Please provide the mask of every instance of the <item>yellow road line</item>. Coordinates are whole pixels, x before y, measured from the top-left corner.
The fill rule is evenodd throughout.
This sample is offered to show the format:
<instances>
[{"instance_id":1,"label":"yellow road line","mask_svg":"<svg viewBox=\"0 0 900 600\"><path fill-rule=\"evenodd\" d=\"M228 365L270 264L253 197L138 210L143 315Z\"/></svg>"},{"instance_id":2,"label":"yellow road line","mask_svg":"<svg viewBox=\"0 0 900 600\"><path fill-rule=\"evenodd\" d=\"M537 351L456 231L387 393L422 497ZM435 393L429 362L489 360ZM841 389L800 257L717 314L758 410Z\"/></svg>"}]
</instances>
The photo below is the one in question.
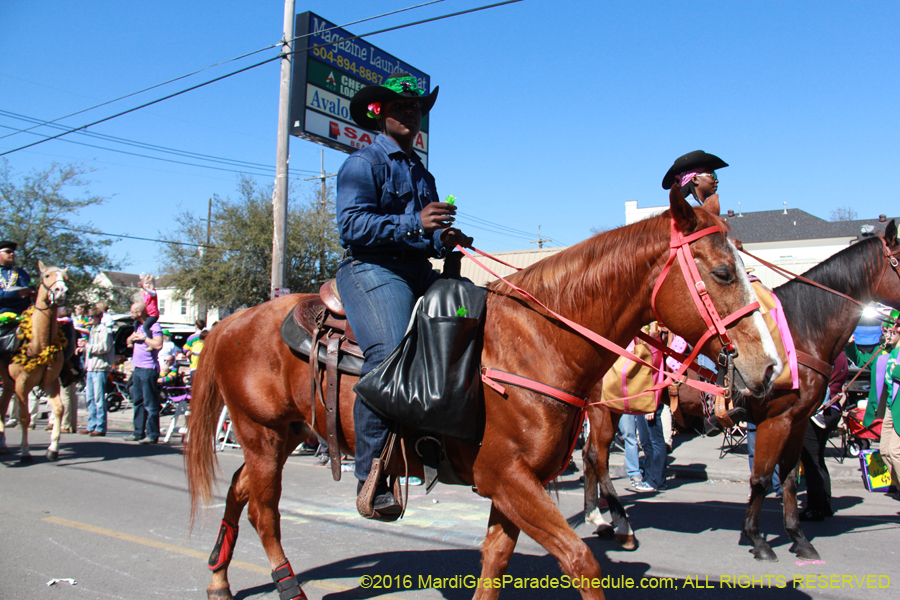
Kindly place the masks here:
<instances>
[{"instance_id":1,"label":"yellow road line","mask_svg":"<svg viewBox=\"0 0 900 600\"><path fill-rule=\"evenodd\" d=\"M206 564L208 559L208 554L202 552L181 547L176 545L154 540L58 517L46 517L41 520L64 526L114 538L201 560ZM303 584L333 592L344 592L354 589L331 582L319 580L309 580ZM241 561L232 560L229 567L241 569L264 575L272 575L268 568ZM387 600L404 600L394 596L380 596Z\"/></svg>"}]
</instances>

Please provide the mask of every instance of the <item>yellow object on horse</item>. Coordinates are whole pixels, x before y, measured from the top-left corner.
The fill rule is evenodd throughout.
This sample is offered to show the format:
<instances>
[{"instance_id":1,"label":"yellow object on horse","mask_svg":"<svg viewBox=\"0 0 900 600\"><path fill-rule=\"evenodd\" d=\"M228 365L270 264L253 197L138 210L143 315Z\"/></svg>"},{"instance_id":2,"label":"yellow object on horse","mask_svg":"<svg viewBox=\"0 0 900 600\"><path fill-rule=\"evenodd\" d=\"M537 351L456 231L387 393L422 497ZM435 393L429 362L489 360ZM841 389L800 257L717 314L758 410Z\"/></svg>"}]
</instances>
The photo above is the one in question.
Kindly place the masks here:
<instances>
[{"instance_id":1,"label":"yellow object on horse","mask_svg":"<svg viewBox=\"0 0 900 600\"><path fill-rule=\"evenodd\" d=\"M31 306L21 315L22 319L20 323L17 336L22 340L22 344L12 359L13 363L21 365L24 370L30 372L41 366L53 362L57 356L65 347L68 341L61 329L57 329L57 337L55 342L41 351L38 355L31 356L27 352L29 344L32 338L32 318L35 306Z\"/></svg>"},{"instance_id":2,"label":"yellow object on horse","mask_svg":"<svg viewBox=\"0 0 900 600\"><path fill-rule=\"evenodd\" d=\"M784 368L782 372L774 383L774 388L793 389L798 389L797 372L797 364L794 346L789 329L786 322L780 327L776 315L783 319L783 309L772 291L757 280L751 279L752 286L760 305L760 311L777 349Z\"/></svg>"},{"instance_id":3,"label":"yellow object on horse","mask_svg":"<svg viewBox=\"0 0 900 600\"><path fill-rule=\"evenodd\" d=\"M603 377L601 400L604 406L615 412L630 414L645 414L653 412L657 409L660 391L641 392L650 389L657 381L657 372L644 365L622 356L617 359L613 366ZM662 365L662 354L636 338L628 348L635 356L657 367Z\"/></svg>"}]
</instances>

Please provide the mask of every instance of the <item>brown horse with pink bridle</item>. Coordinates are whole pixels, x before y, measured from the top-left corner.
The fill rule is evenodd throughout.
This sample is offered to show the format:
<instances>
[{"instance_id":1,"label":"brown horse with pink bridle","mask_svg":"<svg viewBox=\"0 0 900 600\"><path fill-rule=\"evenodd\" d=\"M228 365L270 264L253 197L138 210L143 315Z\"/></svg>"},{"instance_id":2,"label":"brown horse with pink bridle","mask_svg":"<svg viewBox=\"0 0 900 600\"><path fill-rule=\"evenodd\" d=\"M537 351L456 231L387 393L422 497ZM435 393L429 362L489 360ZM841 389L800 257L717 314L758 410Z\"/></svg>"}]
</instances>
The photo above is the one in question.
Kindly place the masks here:
<instances>
[{"instance_id":1,"label":"brown horse with pink bridle","mask_svg":"<svg viewBox=\"0 0 900 600\"><path fill-rule=\"evenodd\" d=\"M801 559L819 560L819 554L804 535L798 518L797 493L797 469L808 422L822 400L835 358L842 351L859 320L862 304L874 301L900 308L900 265L896 257L900 252L897 225L891 220L884 236L866 239L843 250L796 279L791 280L774 290L782 305L798 355L800 385L798 390L775 389L761 401L751 401L750 406L757 429L753 470L750 475L751 495L741 530L753 544L751 551L757 560L774 561L778 559L759 529L762 504L777 464L782 475L784 528L793 543L791 550ZM605 537L612 536L626 549L636 549L637 542L609 476L608 465L609 451L618 423L618 416L601 405L592 405L586 410L591 429L585 449L585 519L599 526L597 533ZM678 394L678 408L685 415L704 416L704 403L698 391L682 386ZM606 523L597 509L597 484L609 503L612 526ZM600 390L595 390L594 395L598 400Z\"/></svg>"},{"instance_id":2,"label":"brown horse with pink bridle","mask_svg":"<svg viewBox=\"0 0 900 600\"><path fill-rule=\"evenodd\" d=\"M488 287L482 358L483 369L519 376L559 390L581 401L582 407L516 384L484 383L483 396L485 420L481 446L446 439L444 448L459 479L492 502L483 553L481 578L492 579L504 575L521 531L533 538L558 560L564 573L580 581L599 582L602 570L588 547L572 529L542 485L567 463L575 433L583 418L583 402L618 355L609 348L627 343L654 316L653 295L659 315L670 328L694 343L702 338L713 355L725 345L719 335L712 335L679 270L681 258L666 278L653 289L675 246L686 252L702 281L689 284L707 298L734 347L734 365L753 394L765 395L782 366L758 311L746 309L755 299L735 247L727 240L716 202L708 209L690 207L676 186L670 196L670 210L659 216L593 237L508 278L508 282L527 292L542 304L536 305L499 280ZM185 458L194 515L201 504L211 504L216 460L212 442L219 411L226 404L246 461L232 477L219 538L210 561L213 574L207 590L209 598L232 598L227 573L244 507L263 545L283 598L305 598L280 542L279 502L283 464L293 449L316 432L324 437L325 407L310 398L310 366L281 342L278 330L285 316L304 297L292 294L235 314L216 325L207 339L193 389L191 426ZM339 391L340 447L352 454L354 443L352 378L344 376ZM573 322L605 337L603 344L585 338L568 324ZM603 599L603 590L591 584L580 588L582 598ZM499 589L478 588L474 598L497 598ZM399 459L387 464L386 472L404 474ZM422 476L422 468L411 456L408 474ZM672 229L686 239L673 243Z\"/></svg>"}]
</instances>

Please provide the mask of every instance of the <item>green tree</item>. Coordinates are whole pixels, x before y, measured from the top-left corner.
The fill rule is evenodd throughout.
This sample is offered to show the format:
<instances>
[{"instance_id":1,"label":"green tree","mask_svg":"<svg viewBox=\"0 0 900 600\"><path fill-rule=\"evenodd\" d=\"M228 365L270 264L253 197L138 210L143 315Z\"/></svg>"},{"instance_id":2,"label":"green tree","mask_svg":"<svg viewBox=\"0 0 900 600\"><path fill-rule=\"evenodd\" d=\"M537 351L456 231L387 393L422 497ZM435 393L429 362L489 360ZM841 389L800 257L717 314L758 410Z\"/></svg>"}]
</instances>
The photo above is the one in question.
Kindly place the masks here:
<instances>
[{"instance_id":1,"label":"green tree","mask_svg":"<svg viewBox=\"0 0 900 600\"><path fill-rule=\"evenodd\" d=\"M272 186L259 186L251 177L242 176L238 184L237 199L214 197L210 235L211 247L198 248L183 244L206 242L206 224L201 216L186 211L176 218L176 232L162 238L169 242L163 245L161 263L169 285L175 286L182 297L190 294L195 301L231 310L246 306L252 306L268 300L270 295L272 240L273 229ZM299 202L289 197L288 209L286 284L292 292L307 292L317 290L321 282L334 276L341 253L334 218L333 190L329 189L324 204L317 198Z\"/></svg>"},{"instance_id":2,"label":"green tree","mask_svg":"<svg viewBox=\"0 0 900 600\"><path fill-rule=\"evenodd\" d=\"M98 297L98 291L91 282L100 270L120 270L123 262L112 260L107 253L113 241L86 236L83 232L94 228L90 222L77 221L76 217L83 208L104 204L105 198L87 193L76 197L77 190L90 184L83 176L90 171L82 165L73 164L65 165L54 163L47 168L24 176L14 173L5 159L0 164L0 222L2 226L2 237L18 243L16 263L25 268L36 280L39 259L47 265L68 267L69 303L85 302ZM101 293L100 298L109 299Z\"/></svg>"}]
</instances>

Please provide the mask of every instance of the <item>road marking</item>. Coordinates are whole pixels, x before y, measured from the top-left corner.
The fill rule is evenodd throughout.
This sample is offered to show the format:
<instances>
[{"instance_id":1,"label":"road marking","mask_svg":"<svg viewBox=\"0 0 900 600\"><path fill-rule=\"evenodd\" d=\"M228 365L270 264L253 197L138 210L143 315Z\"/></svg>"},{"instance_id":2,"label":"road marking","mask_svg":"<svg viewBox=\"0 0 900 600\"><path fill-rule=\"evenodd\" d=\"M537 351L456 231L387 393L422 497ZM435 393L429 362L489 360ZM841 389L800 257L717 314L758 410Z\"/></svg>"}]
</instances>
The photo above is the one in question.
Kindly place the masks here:
<instances>
[{"instance_id":1,"label":"road marking","mask_svg":"<svg viewBox=\"0 0 900 600\"><path fill-rule=\"evenodd\" d=\"M87 524L58 517L46 517L41 520L56 524L150 547L169 552L199 559L206 564L208 560L208 555L202 552L159 541ZM317 580L307 580L302 584L332 592L345 592L355 589L327 581ZM232 560L228 567L242 569L255 573L270 576L271 572L268 568L241 561ZM398 596L378 596L387 600L404 600Z\"/></svg>"}]
</instances>

